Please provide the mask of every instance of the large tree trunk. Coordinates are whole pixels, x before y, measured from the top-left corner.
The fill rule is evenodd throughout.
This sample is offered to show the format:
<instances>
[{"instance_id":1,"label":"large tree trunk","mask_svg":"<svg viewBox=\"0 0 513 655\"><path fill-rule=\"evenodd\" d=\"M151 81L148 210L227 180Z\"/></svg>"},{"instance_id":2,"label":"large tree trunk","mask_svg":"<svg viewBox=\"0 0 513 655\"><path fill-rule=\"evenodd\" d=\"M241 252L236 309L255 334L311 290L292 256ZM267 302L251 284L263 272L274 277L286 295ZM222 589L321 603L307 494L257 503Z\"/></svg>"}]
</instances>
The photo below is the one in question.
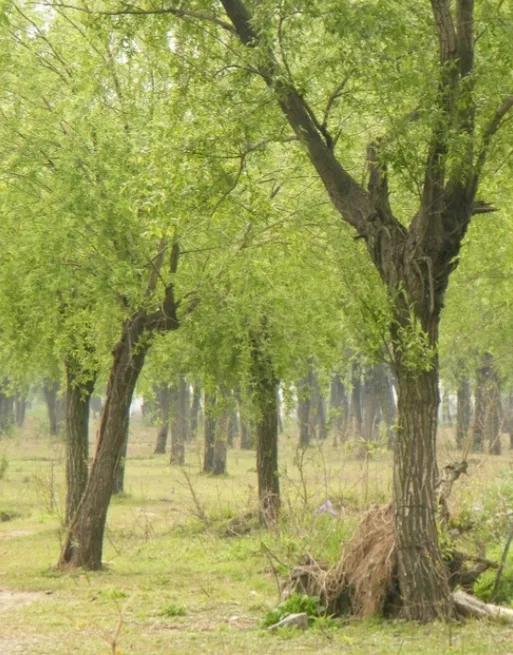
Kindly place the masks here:
<instances>
[{"instance_id":1,"label":"large tree trunk","mask_svg":"<svg viewBox=\"0 0 513 655\"><path fill-rule=\"evenodd\" d=\"M279 382L275 374L269 354L264 351L265 346L262 342L263 335L255 335L252 340L252 359L251 366L252 386L257 412L256 434L257 438L256 452L257 460L258 490L261 520L266 525L272 525L277 519L280 506L280 491L278 467L278 416L277 393Z\"/></svg>"},{"instance_id":2,"label":"large tree trunk","mask_svg":"<svg viewBox=\"0 0 513 655\"><path fill-rule=\"evenodd\" d=\"M354 178L338 157L328 125L319 121L269 45L266 31L258 29L245 0L220 0L240 42L249 49L258 49L258 57L253 59L258 72L276 98L277 104L306 151L335 209L365 242L369 256L386 286L394 316L390 326L398 393L398 431L394 454L394 505L398 548L400 588L406 617L422 621L452 617L453 608L438 542L435 517L436 435L438 404L438 363L436 359L439 318L450 274L457 264L457 257L472 215L480 206L474 199L492 138L513 106L513 98L502 99L491 121L485 118L484 133L478 133L476 127L476 105L473 95L474 50L473 1L464 0L454 3L438 0L431 1L433 37L438 47L438 93L433 95L420 204L407 228L394 214L391 207L385 156L380 150L380 143L370 143L367 151L368 183L367 190Z\"/></svg>"},{"instance_id":3,"label":"large tree trunk","mask_svg":"<svg viewBox=\"0 0 513 655\"><path fill-rule=\"evenodd\" d=\"M398 426L394 457L394 497L395 519L399 558L399 580L405 618L427 620L447 615L450 604L448 582L438 543L436 519L435 484L437 479L436 444L437 415L439 402L438 381L438 369L435 365L431 371L416 373L400 366L397 371L398 395Z\"/></svg>"},{"instance_id":4,"label":"large tree trunk","mask_svg":"<svg viewBox=\"0 0 513 655\"><path fill-rule=\"evenodd\" d=\"M146 316L142 312L135 315L125 323L121 338L113 352L113 361L108 384L105 404L100 425L96 453L87 485L76 514L70 526L61 553L60 566L80 566L93 570L101 568L102 560L103 539L107 512L113 490L114 480L123 451L128 428L130 406L137 379L142 368L149 345L149 338L141 339L146 326Z\"/></svg>"},{"instance_id":5,"label":"large tree trunk","mask_svg":"<svg viewBox=\"0 0 513 655\"><path fill-rule=\"evenodd\" d=\"M77 510L87 484L88 473L89 437L89 402L95 386L95 378L80 370L79 364L70 357L66 363L66 378L67 382L66 405L66 479L67 487L65 523L69 525Z\"/></svg>"},{"instance_id":6,"label":"large tree trunk","mask_svg":"<svg viewBox=\"0 0 513 655\"><path fill-rule=\"evenodd\" d=\"M112 493L114 495L124 494L124 488L126 465L128 450L129 427L127 422L125 435L122 448L114 477Z\"/></svg>"},{"instance_id":7,"label":"large tree trunk","mask_svg":"<svg viewBox=\"0 0 513 655\"><path fill-rule=\"evenodd\" d=\"M171 400L171 393L168 385L162 385L157 388L156 395L158 408L159 410L160 426L158 431L154 454L165 454L169 430L169 420Z\"/></svg>"},{"instance_id":8,"label":"large tree trunk","mask_svg":"<svg viewBox=\"0 0 513 655\"><path fill-rule=\"evenodd\" d=\"M456 435L456 445L458 449L464 448L468 435L470 425L472 409L471 404L471 392L469 379L465 377L459 380L457 390L457 412Z\"/></svg>"}]
</instances>

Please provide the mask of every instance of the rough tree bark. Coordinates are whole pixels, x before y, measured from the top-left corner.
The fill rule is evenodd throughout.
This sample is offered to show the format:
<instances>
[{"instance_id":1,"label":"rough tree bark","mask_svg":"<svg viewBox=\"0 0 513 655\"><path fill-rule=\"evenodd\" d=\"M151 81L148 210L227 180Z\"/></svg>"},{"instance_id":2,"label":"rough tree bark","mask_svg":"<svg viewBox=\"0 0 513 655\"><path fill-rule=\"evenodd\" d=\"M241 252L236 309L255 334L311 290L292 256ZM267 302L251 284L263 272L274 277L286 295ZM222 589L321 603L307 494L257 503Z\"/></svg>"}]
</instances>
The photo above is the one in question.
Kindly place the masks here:
<instances>
[{"instance_id":1,"label":"rough tree bark","mask_svg":"<svg viewBox=\"0 0 513 655\"><path fill-rule=\"evenodd\" d=\"M441 307L451 271L455 268L460 247L473 213L490 210L474 200L480 177L492 139L513 104L513 96L503 97L495 114L482 130L478 142L472 82L474 55L473 0L431 0L433 27L439 50L438 93L432 107L430 131L420 205L407 229L395 216L390 205L385 162L381 155L379 142L368 145L369 178L367 190L345 169L335 154L334 141L326 120L320 121L272 52L267 39L262 44L245 0L220 0L240 42L249 49L259 48L258 73L275 95L279 107L305 149L335 208L365 242L369 255L389 292L393 316L390 332L393 344L398 394L398 428L394 454L394 506L400 565L400 585L405 617L423 621L451 616L452 602L438 544L435 516L434 487L436 476L436 428L438 405L438 365L436 354ZM414 362L405 354L413 342L420 353L432 355ZM456 134L466 147L453 149Z\"/></svg>"},{"instance_id":2,"label":"rough tree bark","mask_svg":"<svg viewBox=\"0 0 513 655\"><path fill-rule=\"evenodd\" d=\"M88 474L89 440L89 402L94 390L96 376L83 369L78 362L70 355L65 362L66 374L66 480L67 486L65 524L69 525L77 510L87 484Z\"/></svg>"},{"instance_id":3,"label":"rough tree bark","mask_svg":"<svg viewBox=\"0 0 513 655\"><path fill-rule=\"evenodd\" d=\"M68 529L59 560L60 567L82 567L94 570L101 568L103 541L107 512L113 489L114 479L123 450L128 429L130 405L137 380L143 366L146 354L151 344L151 337L154 333L178 329L179 325L173 285L172 281L165 286L163 301L159 309L149 313L142 309L134 313L123 325L120 338L113 351L113 360L108 382L104 409L102 414L96 451L87 485L76 513ZM153 297L166 247L162 244L156 262L152 262L152 269L148 285L148 297ZM179 245L175 242L171 249L169 270L172 275L176 273L179 256Z\"/></svg>"}]
</instances>

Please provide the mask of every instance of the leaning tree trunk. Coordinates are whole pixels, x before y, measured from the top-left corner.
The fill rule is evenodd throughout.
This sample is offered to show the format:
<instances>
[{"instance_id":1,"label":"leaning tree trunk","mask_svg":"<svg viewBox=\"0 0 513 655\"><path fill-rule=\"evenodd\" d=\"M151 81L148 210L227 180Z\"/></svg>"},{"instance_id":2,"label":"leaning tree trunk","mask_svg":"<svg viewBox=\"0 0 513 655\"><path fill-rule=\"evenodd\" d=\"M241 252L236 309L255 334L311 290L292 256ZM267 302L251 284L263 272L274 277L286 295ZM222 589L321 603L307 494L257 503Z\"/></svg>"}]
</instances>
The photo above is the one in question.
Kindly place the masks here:
<instances>
[{"instance_id":1,"label":"leaning tree trunk","mask_svg":"<svg viewBox=\"0 0 513 655\"><path fill-rule=\"evenodd\" d=\"M60 566L79 566L94 570L101 568L102 560L103 539L107 512L113 489L114 480L124 447L128 427L130 406L137 379L142 368L149 343L147 338L141 340L146 326L146 315L142 311L125 322L121 338L113 352L113 362L108 383L105 403L100 425L96 453L87 485L76 514L69 528L60 556Z\"/></svg>"},{"instance_id":2,"label":"leaning tree trunk","mask_svg":"<svg viewBox=\"0 0 513 655\"><path fill-rule=\"evenodd\" d=\"M263 335L255 335L252 340L251 361L251 369L252 385L257 412L256 425L256 433L257 441L256 445L258 488L261 521L266 525L272 525L277 519L280 506L280 491L278 465L278 413L277 394L279 382L275 374L270 355L264 351L265 346L262 342Z\"/></svg>"},{"instance_id":3,"label":"leaning tree trunk","mask_svg":"<svg viewBox=\"0 0 513 655\"><path fill-rule=\"evenodd\" d=\"M66 404L66 479L67 489L65 523L69 525L78 508L80 500L86 488L88 475L89 433L89 402L95 386L95 377L80 370L79 364L70 357L66 363L66 379L67 383Z\"/></svg>"},{"instance_id":4,"label":"leaning tree trunk","mask_svg":"<svg viewBox=\"0 0 513 655\"><path fill-rule=\"evenodd\" d=\"M128 450L128 440L129 436L128 431L128 423L127 423L125 436L124 437L123 445L115 472L112 491L113 496L114 495L124 494L124 488L126 465Z\"/></svg>"},{"instance_id":5,"label":"leaning tree trunk","mask_svg":"<svg viewBox=\"0 0 513 655\"><path fill-rule=\"evenodd\" d=\"M156 395L160 418L160 426L158 431L154 454L165 454L169 430L169 419L171 399L171 393L168 385L162 385L158 387Z\"/></svg>"}]
</instances>

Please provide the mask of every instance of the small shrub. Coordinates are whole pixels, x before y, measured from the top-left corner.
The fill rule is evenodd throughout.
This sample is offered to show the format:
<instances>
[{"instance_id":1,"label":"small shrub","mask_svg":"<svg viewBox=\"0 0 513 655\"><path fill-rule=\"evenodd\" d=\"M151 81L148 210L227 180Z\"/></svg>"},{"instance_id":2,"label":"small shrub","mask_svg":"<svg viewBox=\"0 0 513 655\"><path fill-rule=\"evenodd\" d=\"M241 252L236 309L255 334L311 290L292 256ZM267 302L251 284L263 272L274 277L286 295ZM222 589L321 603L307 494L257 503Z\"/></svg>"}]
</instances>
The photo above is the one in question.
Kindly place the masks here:
<instances>
[{"instance_id":1,"label":"small shrub","mask_svg":"<svg viewBox=\"0 0 513 655\"><path fill-rule=\"evenodd\" d=\"M161 610L160 615L168 618L175 617L186 616L187 613L185 608L171 603Z\"/></svg>"},{"instance_id":2,"label":"small shrub","mask_svg":"<svg viewBox=\"0 0 513 655\"><path fill-rule=\"evenodd\" d=\"M311 596L299 594L292 594L289 598L282 602L275 608L267 612L263 619L263 626L267 627L277 623L288 615L296 613L306 613L309 617L314 619L324 614L319 603L319 599Z\"/></svg>"},{"instance_id":3,"label":"small shrub","mask_svg":"<svg viewBox=\"0 0 513 655\"><path fill-rule=\"evenodd\" d=\"M498 587L497 592L493 594L497 573L497 569L490 569L481 575L474 585L474 592L476 596L485 602L493 602L501 604L513 604L513 557L510 553L501 576ZM503 546L496 546L489 550L489 557L494 560L499 561L501 557Z\"/></svg>"}]
</instances>

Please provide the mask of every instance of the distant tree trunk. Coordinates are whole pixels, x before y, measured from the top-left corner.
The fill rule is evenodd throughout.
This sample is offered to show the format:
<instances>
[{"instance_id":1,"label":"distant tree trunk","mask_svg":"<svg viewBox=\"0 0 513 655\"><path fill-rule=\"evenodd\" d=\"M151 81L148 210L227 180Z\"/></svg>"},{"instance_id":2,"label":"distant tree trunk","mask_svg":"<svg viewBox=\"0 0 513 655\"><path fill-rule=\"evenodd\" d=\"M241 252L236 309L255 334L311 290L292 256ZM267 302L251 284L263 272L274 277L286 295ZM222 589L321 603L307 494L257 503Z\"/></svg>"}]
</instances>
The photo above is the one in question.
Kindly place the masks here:
<instances>
[{"instance_id":1,"label":"distant tree trunk","mask_svg":"<svg viewBox=\"0 0 513 655\"><path fill-rule=\"evenodd\" d=\"M471 392L469 379L465 377L460 379L457 388L457 411L456 434L456 445L458 449L462 449L466 442L470 425L472 408L471 407Z\"/></svg>"},{"instance_id":2,"label":"distant tree trunk","mask_svg":"<svg viewBox=\"0 0 513 655\"><path fill-rule=\"evenodd\" d=\"M178 383L172 386L170 400L171 398L171 452L170 463L176 465L183 465L185 462L185 442L187 438L188 410L188 384L184 377L180 376Z\"/></svg>"},{"instance_id":3,"label":"distant tree trunk","mask_svg":"<svg viewBox=\"0 0 513 655\"><path fill-rule=\"evenodd\" d=\"M89 402L95 386L95 377L82 370L78 361L69 355L65 364L66 370L66 479L67 488L65 522L69 526L77 510L87 484L88 474L89 436Z\"/></svg>"},{"instance_id":4,"label":"distant tree trunk","mask_svg":"<svg viewBox=\"0 0 513 655\"><path fill-rule=\"evenodd\" d=\"M397 410L395 401L391 376L391 372L385 364L378 364L375 369L378 380L378 391L382 416L386 427L387 439L388 448L393 448L396 437L396 430Z\"/></svg>"},{"instance_id":5,"label":"distant tree trunk","mask_svg":"<svg viewBox=\"0 0 513 655\"><path fill-rule=\"evenodd\" d=\"M197 436L200 415L201 405L201 389L199 385L194 385L193 389L191 406L190 425L191 439L195 439Z\"/></svg>"},{"instance_id":6,"label":"distant tree trunk","mask_svg":"<svg viewBox=\"0 0 513 655\"><path fill-rule=\"evenodd\" d=\"M500 454L501 450L500 434L501 416L500 384L493 357L490 353L483 353L481 360L481 364L477 371L477 379L475 395L475 410L473 430L473 442L474 450L480 451L484 450L485 443L488 443L490 454Z\"/></svg>"},{"instance_id":7,"label":"distant tree trunk","mask_svg":"<svg viewBox=\"0 0 513 655\"><path fill-rule=\"evenodd\" d=\"M451 427L453 422L450 404L450 395L448 389L444 389L442 397L442 419L441 423Z\"/></svg>"},{"instance_id":8,"label":"distant tree trunk","mask_svg":"<svg viewBox=\"0 0 513 655\"><path fill-rule=\"evenodd\" d=\"M325 399L317 377L318 376L314 375L314 387L313 391L315 400L314 405L315 411L314 415L317 437L320 440L326 440L328 432L327 426L326 407Z\"/></svg>"},{"instance_id":9,"label":"distant tree trunk","mask_svg":"<svg viewBox=\"0 0 513 655\"><path fill-rule=\"evenodd\" d=\"M351 377L352 392L351 393L351 409L350 409L352 433L352 437L360 437L363 433L362 398L361 367L357 362L353 362L352 366Z\"/></svg>"},{"instance_id":10,"label":"distant tree trunk","mask_svg":"<svg viewBox=\"0 0 513 655\"><path fill-rule=\"evenodd\" d=\"M59 421L58 398L59 385L58 382L48 380L44 383L43 390L44 395L47 407L49 423L49 434L53 436L58 436L60 426Z\"/></svg>"},{"instance_id":11,"label":"distant tree trunk","mask_svg":"<svg viewBox=\"0 0 513 655\"><path fill-rule=\"evenodd\" d=\"M334 445L338 445L339 441L344 441L347 437L348 416L349 408L349 403L346 389L339 375L337 373L332 377L330 389L330 412L332 416L332 422L334 437Z\"/></svg>"},{"instance_id":12,"label":"distant tree trunk","mask_svg":"<svg viewBox=\"0 0 513 655\"><path fill-rule=\"evenodd\" d=\"M509 435L509 445L510 449L513 449L513 393L509 392L505 400L504 406L503 427L503 431Z\"/></svg>"},{"instance_id":13,"label":"distant tree trunk","mask_svg":"<svg viewBox=\"0 0 513 655\"><path fill-rule=\"evenodd\" d=\"M278 434L282 433L284 429L284 425L282 411L282 401L280 391L280 386L278 383L276 394L277 411L278 421Z\"/></svg>"},{"instance_id":14,"label":"distant tree trunk","mask_svg":"<svg viewBox=\"0 0 513 655\"><path fill-rule=\"evenodd\" d=\"M272 361L265 349L266 327L264 320L261 333L253 335L251 343L251 375L253 395L257 411L256 427L257 443L257 461L258 489L261 521L266 525L274 524L278 516L280 505L280 491L278 467L278 417L277 392L279 381L275 374Z\"/></svg>"},{"instance_id":15,"label":"distant tree trunk","mask_svg":"<svg viewBox=\"0 0 513 655\"><path fill-rule=\"evenodd\" d=\"M364 376L362 412L363 416L362 423L362 435L366 442L376 441L377 437L377 430L379 422L380 405L379 390L379 382L376 370L377 366L370 366L365 372Z\"/></svg>"},{"instance_id":16,"label":"distant tree trunk","mask_svg":"<svg viewBox=\"0 0 513 655\"><path fill-rule=\"evenodd\" d=\"M297 385L298 392L297 409L297 415L299 430L299 447L303 449L308 447L310 443L310 398L303 394L307 394L307 388L303 381L300 381Z\"/></svg>"},{"instance_id":17,"label":"distant tree trunk","mask_svg":"<svg viewBox=\"0 0 513 655\"><path fill-rule=\"evenodd\" d=\"M212 473L214 469L214 447L216 436L216 397L214 393L206 391L204 397L204 410L205 414L204 427L204 449L203 472L208 473Z\"/></svg>"},{"instance_id":18,"label":"distant tree trunk","mask_svg":"<svg viewBox=\"0 0 513 655\"><path fill-rule=\"evenodd\" d=\"M255 448L255 442L253 434L252 424L247 418L241 417L241 436L240 445L241 449L246 450L251 450Z\"/></svg>"},{"instance_id":19,"label":"distant tree trunk","mask_svg":"<svg viewBox=\"0 0 513 655\"><path fill-rule=\"evenodd\" d=\"M0 434L9 432L15 422L14 403L14 397L8 391L0 391Z\"/></svg>"},{"instance_id":20,"label":"distant tree trunk","mask_svg":"<svg viewBox=\"0 0 513 655\"><path fill-rule=\"evenodd\" d=\"M235 441L239 435L239 420L235 398L232 394L229 394L228 405L226 411L226 439L228 447L233 447Z\"/></svg>"},{"instance_id":21,"label":"distant tree trunk","mask_svg":"<svg viewBox=\"0 0 513 655\"><path fill-rule=\"evenodd\" d=\"M214 445L213 444L212 471L212 475L223 475L226 473L227 455L227 432L229 428L229 414L225 411L221 417L216 421Z\"/></svg>"},{"instance_id":22,"label":"distant tree trunk","mask_svg":"<svg viewBox=\"0 0 513 655\"><path fill-rule=\"evenodd\" d=\"M166 447L169 430L169 421L171 398L171 393L168 385L160 385L156 391L156 398L159 411L160 425L157 436L156 446L155 444L154 454L164 454L166 451Z\"/></svg>"},{"instance_id":23,"label":"distant tree trunk","mask_svg":"<svg viewBox=\"0 0 513 655\"><path fill-rule=\"evenodd\" d=\"M15 420L17 427L23 427L25 421L26 411L26 396L22 394L16 394L15 399Z\"/></svg>"}]
</instances>

